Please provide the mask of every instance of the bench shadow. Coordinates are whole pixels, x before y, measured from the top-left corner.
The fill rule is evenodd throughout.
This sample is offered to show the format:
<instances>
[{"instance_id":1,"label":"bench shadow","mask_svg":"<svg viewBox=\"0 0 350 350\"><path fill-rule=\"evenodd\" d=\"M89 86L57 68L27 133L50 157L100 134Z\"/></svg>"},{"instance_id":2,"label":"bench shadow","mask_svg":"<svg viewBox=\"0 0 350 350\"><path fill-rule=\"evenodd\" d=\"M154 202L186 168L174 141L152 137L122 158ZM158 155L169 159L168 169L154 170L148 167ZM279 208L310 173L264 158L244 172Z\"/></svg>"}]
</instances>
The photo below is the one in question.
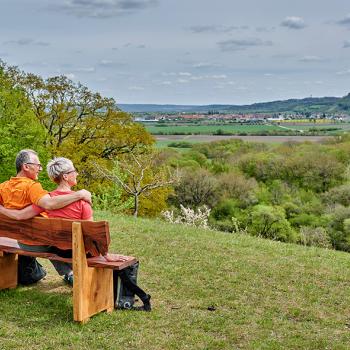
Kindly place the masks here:
<instances>
[{"instance_id":1,"label":"bench shadow","mask_svg":"<svg viewBox=\"0 0 350 350\"><path fill-rule=\"evenodd\" d=\"M73 317L72 294L72 289L67 286L61 281L48 281L40 282L32 286L19 286L15 289L0 290L0 308L1 312L0 319L12 322L24 327L31 326L35 323L35 327L44 327L51 323L57 325L62 324L62 326L68 322L73 323Z\"/></svg>"}]
</instances>

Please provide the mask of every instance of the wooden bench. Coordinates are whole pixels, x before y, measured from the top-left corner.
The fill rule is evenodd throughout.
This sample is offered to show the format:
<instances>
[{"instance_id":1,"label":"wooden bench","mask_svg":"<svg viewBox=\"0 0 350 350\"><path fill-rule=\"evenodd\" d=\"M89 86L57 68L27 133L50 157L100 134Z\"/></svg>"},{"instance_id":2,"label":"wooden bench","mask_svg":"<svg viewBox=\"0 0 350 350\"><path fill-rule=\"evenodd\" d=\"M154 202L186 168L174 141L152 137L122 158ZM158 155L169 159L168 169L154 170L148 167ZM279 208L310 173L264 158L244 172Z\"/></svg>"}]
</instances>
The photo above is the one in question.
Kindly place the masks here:
<instances>
[{"instance_id":1,"label":"wooden bench","mask_svg":"<svg viewBox=\"0 0 350 350\"><path fill-rule=\"evenodd\" d=\"M44 258L72 263L74 275L73 292L73 316L75 321L84 323L93 315L103 311L112 312L114 308L113 287L113 269L122 270L138 261L133 257L125 257L127 261L117 262L109 262L102 256L107 253L110 241L109 226L107 221L100 221L96 222L58 219L35 218L23 221L15 221L0 214L0 289L17 287L17 270L18 254L23 255ZM60 249L72 249L72 258L66 258L50 253L29 252L21 249L18 244L17 240L25 244L54 246ZM88 252L92 258L85 257Z\"/></svg>"}]
</instances>

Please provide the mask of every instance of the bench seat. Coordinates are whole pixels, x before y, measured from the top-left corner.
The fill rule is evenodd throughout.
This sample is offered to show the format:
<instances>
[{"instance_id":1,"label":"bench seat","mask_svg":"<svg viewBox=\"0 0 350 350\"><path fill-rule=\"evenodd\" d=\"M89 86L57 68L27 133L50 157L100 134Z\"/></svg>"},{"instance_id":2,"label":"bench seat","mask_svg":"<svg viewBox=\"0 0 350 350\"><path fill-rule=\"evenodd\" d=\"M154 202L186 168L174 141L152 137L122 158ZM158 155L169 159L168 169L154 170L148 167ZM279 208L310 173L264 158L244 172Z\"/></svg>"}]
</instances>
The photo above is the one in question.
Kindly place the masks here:
<instances>
[{"instance_id":1,"label":"bench seat","mask_svg":"<svg viewBox=\"0 0 350 350\"><path fill-rule=\"evenodd\" d=\"M29 252L20 248L18 244L17 240L9 238L4 237L0 237L0 252L12 253L21 255L37 257L51 260L64 261L62 262L72 263L73 258L64 258L52 253L38 252ZM106 268L117 270L121 270L137 262L137 258L130 256L123 256L128 260L121 262L110 262L101 256L87 258L87 263L89 267Z\"/></svg>"}]
</instances>

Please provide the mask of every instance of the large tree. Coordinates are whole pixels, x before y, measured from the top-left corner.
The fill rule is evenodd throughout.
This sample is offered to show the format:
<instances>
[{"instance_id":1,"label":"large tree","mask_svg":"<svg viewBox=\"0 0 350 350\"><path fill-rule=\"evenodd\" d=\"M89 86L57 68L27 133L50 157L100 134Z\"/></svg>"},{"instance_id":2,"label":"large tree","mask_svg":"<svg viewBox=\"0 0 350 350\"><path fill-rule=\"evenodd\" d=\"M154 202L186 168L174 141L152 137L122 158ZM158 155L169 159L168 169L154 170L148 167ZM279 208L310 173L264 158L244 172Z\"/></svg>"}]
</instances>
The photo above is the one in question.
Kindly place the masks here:
<instances>
[{"instance_id":1,"label":"large tree","mask_svg":"<svg viewBox=\"0 0 350 350\"><path fill-rule=\"evenodd\" d=\"M46 148L52 156L63 155L72 159L81 172L82 178L81 185L87 186L94 191L96 187L96 182L93 176L93 164L97 162L107 166L114 159L121 155L137 148L154 144L154 139L145 129L142 125L133 122L131 115L119 110L114 99L102 97L99 93L91 91L80 83L76 83L64 76L58 76L45 79L33 74L21 72L14 67L8 67L3 64L2 66L12 78L12 82L24 90L33 107L33 113L44 129L46 136L44 142Z\"/></svg>"}]
</instances>

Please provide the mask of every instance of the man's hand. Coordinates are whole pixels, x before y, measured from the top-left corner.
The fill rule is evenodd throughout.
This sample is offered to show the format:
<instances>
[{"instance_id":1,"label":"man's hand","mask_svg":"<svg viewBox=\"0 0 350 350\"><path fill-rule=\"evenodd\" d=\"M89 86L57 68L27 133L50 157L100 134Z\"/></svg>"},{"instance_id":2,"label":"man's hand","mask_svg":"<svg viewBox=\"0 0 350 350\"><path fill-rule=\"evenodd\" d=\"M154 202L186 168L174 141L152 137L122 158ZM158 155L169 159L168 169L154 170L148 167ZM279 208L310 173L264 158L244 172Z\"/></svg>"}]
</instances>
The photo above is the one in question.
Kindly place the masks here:
<instances>
[{"instance_id":1,"label":"man's hand","mask_svg":"<svg viewBox=\"0 0 350 350\"><path fill-rule=\"evenodd\" d=\"M92 204L91 193L88 191L84 189L81 190L77 191L77 195L78 193L81 198L79 199L81 199L91 204Z\"/></svg>"},{"instance_id":2,"label":"man's hand","mask_svg":"<svg viewBox=\"0 0 350 350\"><path fill-rule=\"evenodd\" d=\"M108 253L103 257L107 260L105 261L114 262L123 262L128 260L128 257L122 255L116 254L112 254Z\"/></svg>"}]
</instances>

